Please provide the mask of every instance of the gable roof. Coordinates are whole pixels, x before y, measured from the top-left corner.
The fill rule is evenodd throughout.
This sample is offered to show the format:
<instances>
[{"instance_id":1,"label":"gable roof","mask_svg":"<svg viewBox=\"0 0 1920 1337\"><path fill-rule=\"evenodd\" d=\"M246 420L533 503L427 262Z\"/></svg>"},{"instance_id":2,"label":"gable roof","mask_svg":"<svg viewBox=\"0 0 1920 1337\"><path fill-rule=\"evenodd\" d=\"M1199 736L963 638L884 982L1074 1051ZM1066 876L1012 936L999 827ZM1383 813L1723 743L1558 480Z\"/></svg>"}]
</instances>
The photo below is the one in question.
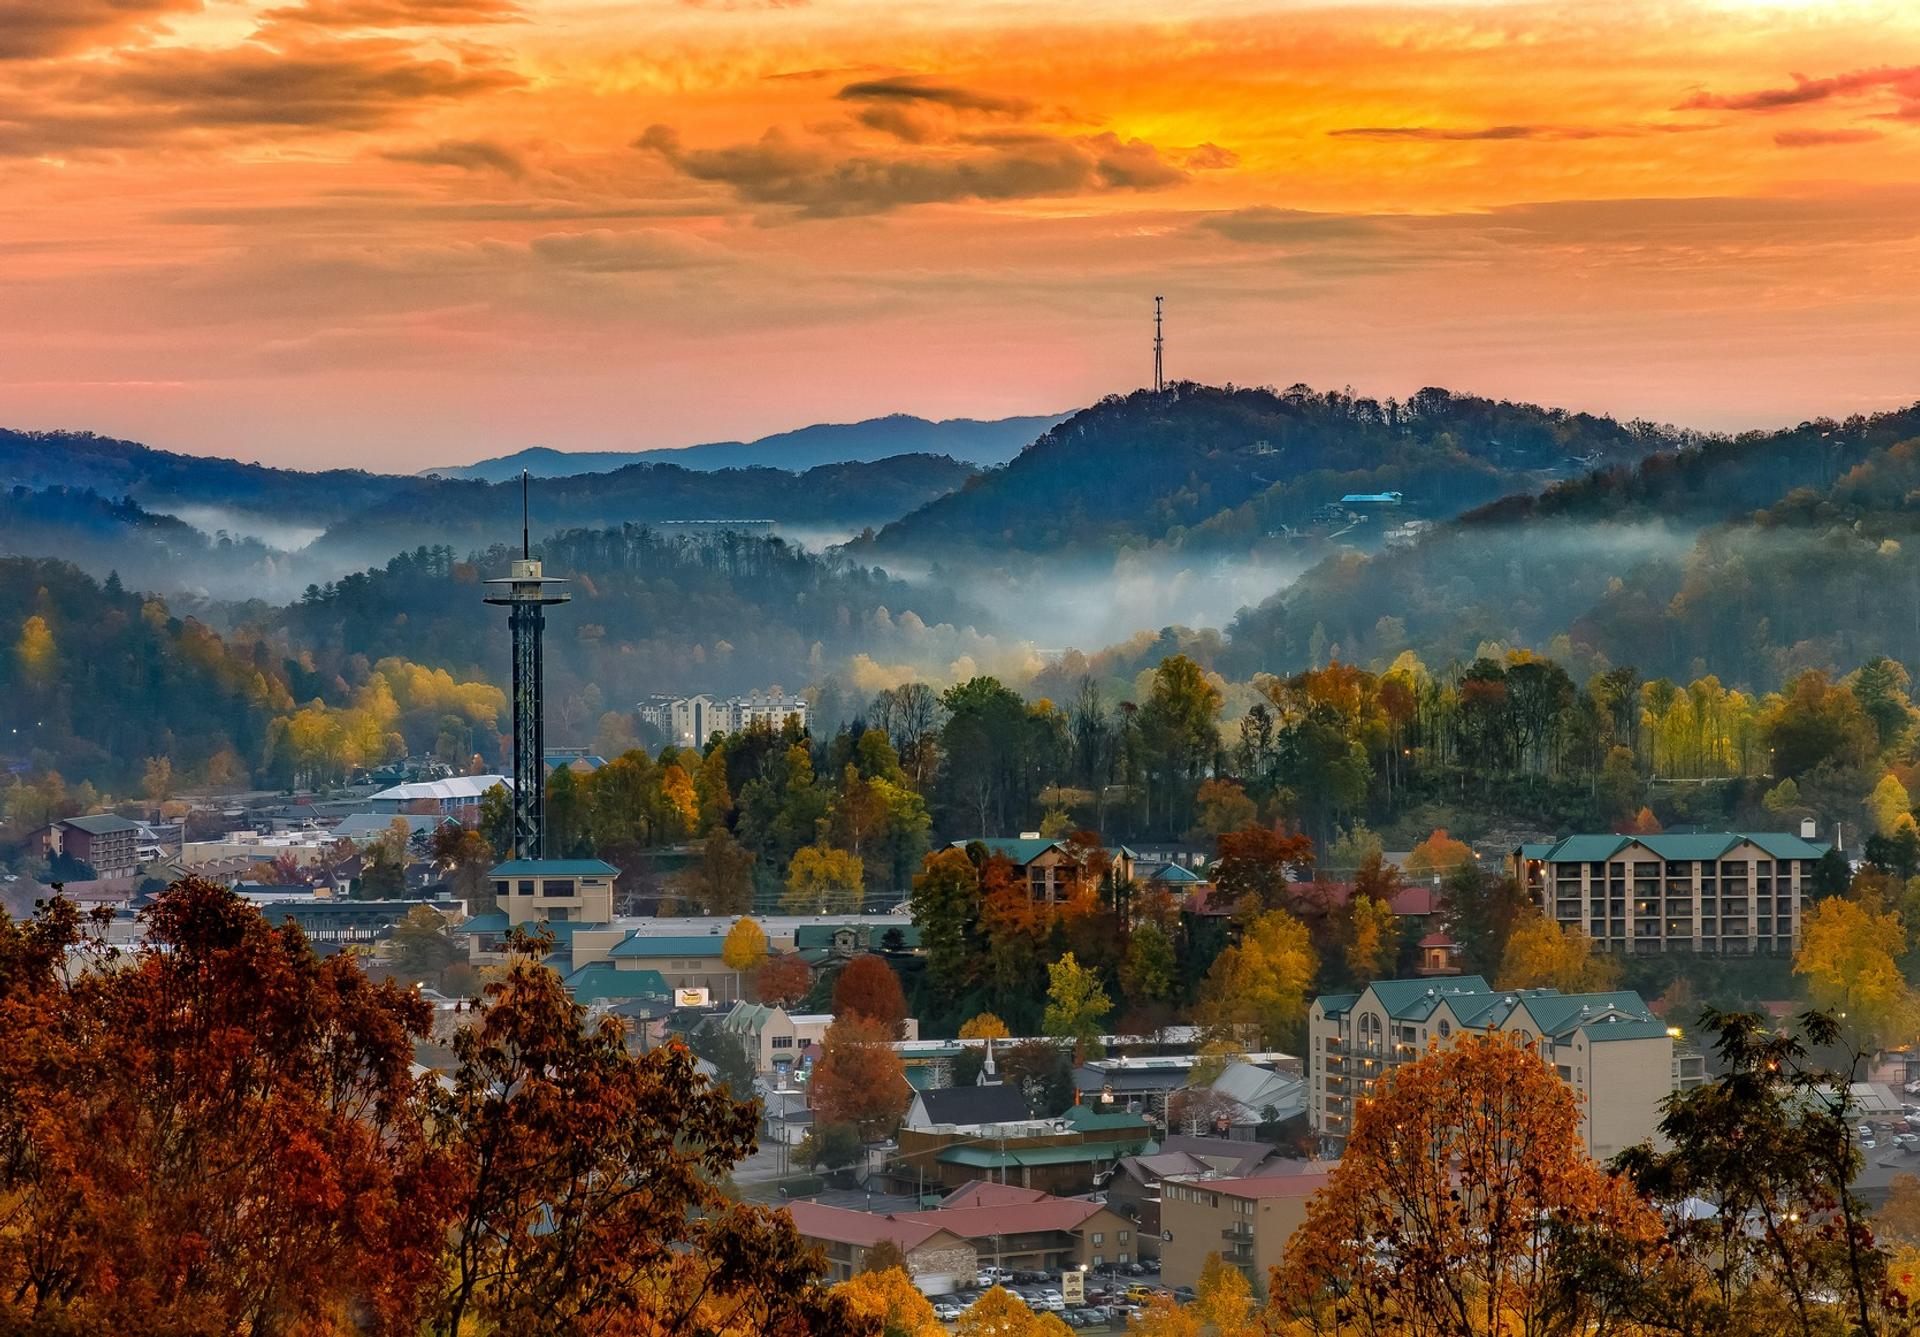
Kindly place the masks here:
<instances>
[{"instance_id":1,"label":"gable roof","mask_svg":"<svg viewBox=\"0 0 1920 1337\"><path fill-rule=\"evenodd\" d=\"M1124 1110L1103 1110L1096 1104L1077 1104L1068 1108L1062 1116L1063 1121L1082 1132L1124 1129L1145 1132L1148 1126L1146 1118L1142 1115Z\"/></svg>"},{"instance_id":2,"label":"gable roof","mask_svg":"<svg viewBox=\"0 0 1920 1337\"><path fill-rule=\"evenodd\" d=\"M1389 1015L1399 1020L1421 1020L1430 1015L1442 999L1460 995L1485 994L1490 993L1490 987L1483 977L1472 975L1443 980L1425 979L1406 979L1374 981L1369 987Z\"/></svg>"},{"instance_id":3,"label":"gable roof","mask_svg":"<svg viewBox=\"0 0 1920 1337\"><path fill-rule=\"evenodd\" d=\"M930 1124L964 1126L981 1124L1018 1122L1031 1117L1025 1099L1018 1087L1006 1083L973 1086L952 1086L921 1091L916 1099Z\"/></svg>"},{"instance_id":4,"label":"gable roof","mask_svg":"<svg viewBox=\"0 0 1920 1337\"><path fill-rule=\"evenodd\" d=\"M948 1232L962 1239L974 1239L1051 1231L1071 1231L1095 1214L1105 1209L1103 1204L1084 1199L1044 1196L1033 1201L938 1209L925 1212L896 1214L896 1220L919 1222Z\"/></svg>"},{"instance_id":5,"label":"gable roof","mask_svg":"<svg viewBox=\"0 0 1920 1337\"><path fill-rule=\"evenodd\" d=\"M868 1248L884 1240L892 1241L904 1252L909 1252L942 1232L943 1225L908 1216L882 1215L805 1201L795 1201L784 1206L800 1235L810 1238Z\"/></svg>"},{"instance_id":6,"label":"gable roof","mask_svg":"<svg viewBox=\"0 0 1920 1337\"><path fill-rule=\"evenodd\" d=\"M1518 848L1522 858L1554 863L1577 862L1604 862L1632 845L1638 845L1653 857L1670 862L1714 861L1742 843L1751 843L1776 860L1818 860L1832 847L1785 832L1712 832L1708 833L1666 833L1646 835L1578 834L1547 844L1523 844Z\"/></svg>"},{"instance_id":7,"label":"gable roof","mask_svg":"<svg viewBox=\"0 0 1920 1337\"><path fill-rule=\"evenodd\" d=\"M974 1180L941 1198L941 1208L950 1208L1003 1205L1038 1201L1053 1196L1041 1190L1015 1185L1004 1184L988 1180Z\"/></svg>"},{"instance_id":8,"label":"gable roof","mask_svg":"<svg viewBox=\"0 0 1920 1337\"><path fill-rule=\"evenodd\" d=\"M669 998L673 994L661 974L656 970L620 971L609 961L600 961L581 966L565 976L563 983L576 1001L583 1004L649 998Z\"/></svg>"},{"instance_id":9,"label":"gable roof","mask_svg":"<svg viewBox=\"0 0 1920 1337\"><path fill-rule=\"evenodd\" d=\"M617 877L620 869L599 859L514 859L495 866L490 871L490 876L497 878L528 877Z\"/></svg>"},{"instance_id":10,"label":"gable roof","mask_svg":"<svg viewBox=\"0 0 1920 1337\"><path fill-rule=\"evenodd\" d=\"M1017 865L1023 866L1051 850L1065 850L1064 840L1037 838L1010 838L996 837L951 841L949 848L964 850L973 843L983 844L991 853L1004 856Z\"/></svg>"}]
</instances>

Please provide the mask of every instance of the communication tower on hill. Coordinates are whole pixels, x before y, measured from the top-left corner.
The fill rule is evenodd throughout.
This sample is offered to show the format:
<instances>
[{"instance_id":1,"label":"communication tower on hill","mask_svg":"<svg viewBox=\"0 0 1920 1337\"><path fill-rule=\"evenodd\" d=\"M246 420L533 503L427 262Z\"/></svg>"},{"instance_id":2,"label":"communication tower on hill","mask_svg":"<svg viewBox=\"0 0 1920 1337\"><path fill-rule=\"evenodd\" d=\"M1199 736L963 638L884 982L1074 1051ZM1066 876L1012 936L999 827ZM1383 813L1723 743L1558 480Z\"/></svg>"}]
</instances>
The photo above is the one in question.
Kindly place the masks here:
<instances>
[{"instance_id":1,"label":"communication tower on hill","mask_svg":"<svg viewBox=\"0 0 1920 1337\"><path fill-rule=\"evenodd\" d=\"M1155 295L1155 309L1154 363L1153 382L1156 395L1164 390L1163 361L1162 308L1163 296Z\"/></svg>"}]
</instances>

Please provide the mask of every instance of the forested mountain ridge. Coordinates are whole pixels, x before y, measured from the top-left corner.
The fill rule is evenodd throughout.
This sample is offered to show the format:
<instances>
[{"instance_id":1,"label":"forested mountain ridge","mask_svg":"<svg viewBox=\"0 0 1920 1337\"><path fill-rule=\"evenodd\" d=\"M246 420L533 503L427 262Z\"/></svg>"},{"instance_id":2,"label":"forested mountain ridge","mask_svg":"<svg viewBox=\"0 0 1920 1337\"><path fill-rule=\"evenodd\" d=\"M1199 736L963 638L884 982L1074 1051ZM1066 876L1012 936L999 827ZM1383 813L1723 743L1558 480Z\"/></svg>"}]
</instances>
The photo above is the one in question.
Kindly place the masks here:
<instances>
[{"instance_id":1,"label":"forested mountain ridge","mask_svg":"<svg viewBox=\"0 0 1920 1337\"><path fill-rule=\"evenodd\" d=\"M1200 549L1243 549L1306 524L1318 509L1350 492L1401 492L1404 515L1442 518L1565 474L1569 468L1631 463L1654 451L1679 447L1694 438L1674 429L1423 389L1403 403L1293 387L1285 392L1179 383L1166 390L1111 397L1061 422L1001 470L986 471L963 488L886 527L873 542L875 552L940 554L969 548L1087 552L1158 543Z\"/></svg>"},{"instance_id":2,"label":"forested mountain ridge","mask_svg":"<svg viewBox=\"0 0 1920 1337\"><path fill-rule=\"evenodd\" d=\"M1920 653L1920 407L1709 441L1478 509L1405 549L1372 555L1342 552L1234 621L1220 666L1229 673L1299 667L1335 658L1378 663L1410 648L1432 663L1467 660L1488 646L1550 647L1557 657L1590 670L1630 663L1645 673L1686 678L1709 674L1759 688L1774 687L1805 667L1832 668L1883 655L1913 663Z\"/></svg>"},{"instance_id":3,"label":"forested mountain ridge","mask_svg":"<svg viewBox=\"0 0 1920 1337\"><path fill-rule=\"evenodd\" d=\"M1001 465L1060 420L1060 415L1015 417L995 420L958 419L930 420L902 413L845 424L816 424L755 439L633 451L566 451L535 447L465 465L436 467L421 472L439 477L497 482L516 479L523 468L540 478L609 472L636 463L666 463L694 470L769 467L798 471L835 463L870 462L906 454L944 455L975 465Z\"/></svg>"}]
</instances>

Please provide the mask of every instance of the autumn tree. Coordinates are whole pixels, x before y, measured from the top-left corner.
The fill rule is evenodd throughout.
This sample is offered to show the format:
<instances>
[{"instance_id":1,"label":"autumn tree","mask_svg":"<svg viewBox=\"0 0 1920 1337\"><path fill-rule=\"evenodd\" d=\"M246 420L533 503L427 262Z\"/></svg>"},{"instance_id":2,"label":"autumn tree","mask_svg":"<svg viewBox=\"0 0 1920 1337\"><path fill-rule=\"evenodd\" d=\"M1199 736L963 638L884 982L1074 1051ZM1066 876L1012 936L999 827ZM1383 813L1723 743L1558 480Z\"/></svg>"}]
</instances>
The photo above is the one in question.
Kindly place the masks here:
<instances>
[{"instance_id":1,"label":"autumn tree","mask_svg":"<svg viewBox=\"0 0 1920 1337\"><path fill-rule=\"evenodd\" d=\"M981 970L977 900L980 886L978 871L962 849L945 849L927 855L912 884L911 911L914 924L920 929L922 947L926 960L926 978L934 992L956 999L965 995L977 981Z\"/></svg>"},{"instance_id":2,"label":"autumn tree","mask_svg":"<svg viewBox=\"0 0 1920 1337\"><path fill-rule=\"evenodd\" d=\"M1305 925L1284 911L1270 911L1256 916L1247 926L1239 944L1229 946L1216 957L1201 985L1195 1016L1220 1038L1236 1038L1245 1047L1273 1048L1287 1041L1305 1021L1308 993L1320 965Z\"/></svg>"},{"instance_id":3,"label":"autumn tree","mask_svg":"<svg viewBox=\"0 0 1920 1337\"><path fill-rule=\"evenodd\" d=\"M798 849L790 862L782 905L790 914L856 913L861 907L865 875L862 860L847 851L816 844Z\"/></svg>"},{"instance_id":4,"label":"autumn tree","mask_svg":"<svg viewBox=\"0 0 1920 1337\"><path fill-rule=\"evenodd\" d=\"M1407 875L1418 877L1444 876L1455 868L1473 864L1475 860L1471 847L1464 842L1452 837L1443 829L1436 829L1409 853L1404 865Z\"/></svg>"},{"instance_id":5,"label":"autumn tree","mask_svg":"<svg viewBox=\"0 0 1920 1337\"><path fill-rule=\"evenodd\" d=\"M1316 1331L1439 1337L1570 1336L1593 1332L1618 1314L1610 1291L1585 1284L1585 1251L1597 1242L1625 1269L1650 1267L1661 1241L1662 1222L1625 1181L1591 1162L1584 1149L1575 1098L1522 1036L1499 1033L1469 1038L1388 1072L1358 1109L1348 1143L1326 1186L1314 1195L1274 1277L1275 1304Z\"/></svg>"},{"instance_id":6,"label":"autumn tree","mask_svg":"<svg viewBox=\"0 0 1920 1337\"><path fill-rule=\"evenodd\" d=\"M1390 976L1398 954L1398 919L1389 903L1357 891L1350 904L1345 948L1346 964L1354 980L1361 983Z\"/></svg>"},{"instance_id":7,"label":"autumn tree","mask_svg":"<svg viewBox=\"0 0 1920 1337\"><path fill-rule=\"evenodd\" d=\"M768 956L756 972L754 988L756 997L763 1003L791 1007L806 997L812 986L812 972L804 959L794 952Z\"/></svg>"},{"instance_id":8,"label":"autumn tree","mask_svg":"<svg viewBox=\"0 0 1920 1337\"><path fill-rule=\"evenodd\" d=\"M879 1337L944 1337L945 1329L941 1326L929 1301L915 1284L897 1244L885 1239L866 1249L861 1270L847 1281L834 1286L834 1294L843 1300L853 1317L871 1324Z\"/></svg>"},{"instance_id":9,"label":"autumn tree","mask_svg":"<svg viewBox=\"0 0 1920 1337\"><path fill-rule=\"evenodd\" d=\"M1036 1313L1022 1299L995 1285L964 1311L954 1325L954 1337L1072 1337L1072 1329L1053 1313Z\"/></svg>"},{"instance_id":10,"label":"autumn tree","mask_svg":"<svg viewBox=\"0 0 1920 1337\"><path fill-rule=\"evenodd\" d=\"M1119 976L1127 1001L1137 1009L1169 1002L1178 982L1178 959L1173 943L1157 925L1148 922L1136 925L1128 937L1126 949L1119 966Z\"/></svg>"},{"instance_id":11,"label":"autumn tree","mask_svg":"<svg viewBox=\"0 0 1920 1337\"><path fill-rule=\"evenodd\" d=\"M727 1199L716 1186L754 1147L758 1111L700 1076L692 1052L677 1043L634 1054L617 1019L591 1025L535 951L523 951L487 991L479 1021L454 1038L457 1065L446 1088L433 1087L432 1138L446 1165L443 1192L452 1222L432 1321L436 1335L458 1337L476 1319L490 1331L558 1337L579 1332L773 1331L853 1333L861 1330L841 1302L811 1283L816 1260L783 1213Z\"/></svg>"},{"instance_id":12,"label":"autumn tree","mask_svg":"<svg viewBox=\"0 0 1920 1337\"><path fill-rule=\"evenodd\" d=\"M818 1121L852 1125L869 1142L892 1134L913 1096L901 1060L890 1045L894 1037L890 1026L856 1015L838 1017L823 1037L821 1055L808 1085Z\"/></svg>"},{"instance_id":13,"label":"autumn tree","mask_svg":"<svg viewBox=\"0 0 1920 1337\"><path fill-rule=\"evenodd\" d=\"M753 907L755 857L752 851L746 848L723 826L715 825L701 841L699 857L691 869L691 888L706 912L712 914L741 914Z\"/></svg>"},{"instance_id":14,"label":"autumn tree","mask_svg":"<svg viewBox=\"0 0 1920 1337\"><path fill-rule=\"evenodd\" d=\"M428 1147L417 1088L409 1074L413 1041L427 1034L431 1011L409 988L369 982L349 953L320 958L296 928L274 926L228 889L192 878L171 885L143 914L144 942L116 960L64 898L46 903L29 923L0 920L0 1191L9 1206L0 1226L0 1325L10 1330L87 1333L357 1332L413 1330L436 1274L447 1213L443 1168Z\"/></svg>"},{"instance_id":15,"label":"autumn tree","mask_svg":"<svg viewBox=\"0 0 1920 1337\"><path fill-rule=\"evenodd\" d=\"M837 1017L859 1017L883 1027L896 1039L904 1037L907 1005L898 976L884 958L873 954L864 954L855 958L842 969L834 983L833 1006Z\"/></svg>"},{"instance_id":16,"label":"autumn tree","mask_svg":"<svg viewBox=\"0 0 1920 1337\"><path fill-rule=\"evenodd\" d=\"M1816 1007L1839 1015L1849 1033L1891 1042L1905 1041L1915 1026L1917 1011L1913 994L1897 963L1907 947L1907 933L1898 911L1873 908L1848 898L1830 898L1818 903L1802 919L1802 944L1794 959L1794 974L1806 977L1808 996Z\"/></svg>"},{"instance_id":17,"label":"autumn tree","mask_svg":"<svg viewBox=\"0 0 1920 1337\"><path fill-rule=\"evenodd\" d=\"M1535 911L1521 916L1508 938L1496 981L1500 989L1554 988L1566 994L1609 990L1617 986L1621 966L1613 957L1595 953L1590 938L1576 925L1564 925Z\"/></svg>"},{"instance_id":18,"label":"autumn tree","mask_svg":"<svg viewBox=\"0 0 1920 1337\"><path fill-rule=\"evenodd\" d=\"M414 906L395 928L388 941L390 958L396 973L406 979L438 981L441 973L464 954L447 930L447 923L436 910L424 905Z\"/></svg>"},{"instance_id":19,"label":"autumn tree","mask_svg":"<svg viewBox=\"0 0 1920 1337\"><path fill-rule=\"evenodd\" d=\"M733 923L722 943L722 960L728 969L742 974L757 970L768 957L768 937L757 922L744 915Z\"/></svg>"},{"instance_id":20,"label":"autumn tree","mask_svg":"<svg viewBox=\"0 0 1920 1337\"><path fill-rule=\"evenodd\" d=\"M990 1012L982 1012L967 1020L959 1029L958 1036L962 1039L1006 1039L1010 1034L1004 1022L996 1015Z\"/></svg>"},{"instance_id":21,"label":"autumn tree","mask_svg":"<svg viewBox=\"0 0 1920 1337\"><path fill-rule=\"evenodd\" d=\"M1043 1026L1044 1034L1073 1041L1076 1061L1097 1050L1103 1026L1112 1009L1112 1003L1094 972L1080 965L1073 953L1068 952L1048 967L1049 984Z\"/></svg>"},{"instance_id":22,"label":"autumn tree","mask_svg":"<svg viewBox=\"0 0 1920 1337\"><path fill-rule=\"evenodd\" d=\"M1313 845L1308 837L1256 826L1222 834L1217 841L1219 856L1213 867L1213 883L1223 897L1236 904L1249 903L1255 909L1268 910L1286 907L1291 880L1311 872L1314 860Z\"/></svg>"}]
</instances>

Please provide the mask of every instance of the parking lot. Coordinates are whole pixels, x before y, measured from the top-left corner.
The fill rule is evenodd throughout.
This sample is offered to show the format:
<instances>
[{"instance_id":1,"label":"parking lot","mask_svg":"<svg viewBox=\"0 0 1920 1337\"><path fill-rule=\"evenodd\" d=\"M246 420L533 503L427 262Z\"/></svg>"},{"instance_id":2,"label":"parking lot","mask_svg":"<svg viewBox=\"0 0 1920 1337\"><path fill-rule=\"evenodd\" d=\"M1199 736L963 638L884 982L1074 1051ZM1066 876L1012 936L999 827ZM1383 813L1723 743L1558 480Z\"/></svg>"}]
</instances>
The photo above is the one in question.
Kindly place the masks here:
<instances>
[{"instance_id":1,"label":"parking lot","mask_svg":"<svg viewBox=\"0 0 1920 1337\"><path fill-rule=\"evenodd\" d=\"M1012 1279L998 1284L1037 1312L1053 1312L1071 1327L1097 1332L1124 1330L1129 1316L1146 1306L1153 1294L1167 1294L1182 1302L1193 1299L1191 1293L1182 1294L1160 1285L1157 1262L1146 1262L1129 1269L1088 1273L1086 1284L1087 1302L1076 1306L1065 1301L1059 1274L1024 1271L1013 1272ZM930 1300L940 1321L950 1324L987 1291L985 1274L976 1284Z\"/></svg>"}]
</instances>

